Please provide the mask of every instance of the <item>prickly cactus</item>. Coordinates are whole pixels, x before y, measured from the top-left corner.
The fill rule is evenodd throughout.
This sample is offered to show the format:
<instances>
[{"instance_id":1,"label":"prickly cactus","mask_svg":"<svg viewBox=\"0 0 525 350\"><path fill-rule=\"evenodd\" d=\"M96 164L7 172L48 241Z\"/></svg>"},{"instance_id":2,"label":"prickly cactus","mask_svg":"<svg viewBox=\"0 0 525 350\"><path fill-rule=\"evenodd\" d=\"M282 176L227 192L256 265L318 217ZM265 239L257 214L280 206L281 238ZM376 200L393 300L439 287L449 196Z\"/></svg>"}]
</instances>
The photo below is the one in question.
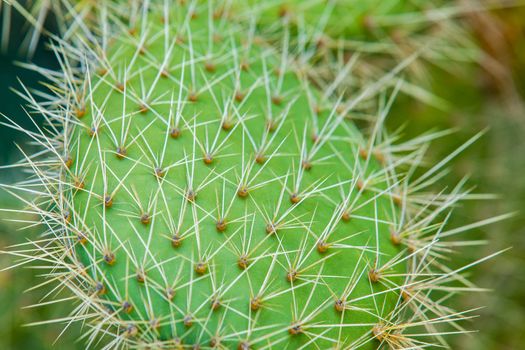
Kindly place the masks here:
<instances>
[{"instance_id":1,"label":"prickly cactus","mask_svg":"<svg viewBox=\"0 0 525 350\"><path fill-rule=\"evenodd\" d=\"M333 94L335 89L320 89L306 79L305 66L284 50L278 52L225 2L182 2L140 1L127 12L115 4L102 3L97 26L86 26L71 40L57 41L54 46L63 66L62 72L45 73L54 85L43 104L26 95L34 111L46 120L46 126L27 132L43 149L18 165L32 170L32 178L16 187L3 186L28 204L28 211L37 214L48 231L25 250L11 252L30 261L39 260L50 269L49 279L62 282L81 303L67 320L88 322L87 344L94 347L103 336L107 348L290 348L414 348L443 343L441 325L461 329L457 322L467 316L450 308L444 301L459 290L474 289L459 273L443 264L442 257L457 244L446 240L465 229L446 229L449 212L464 197L460 184L449 194L426 194L426 190L441 176L442 166L476 138L446 159L415 177L428 141L440 135L432 133L398 145L382 126L400 85L389 90L397 70L366 86L350 100ZM375 119L369 132L359 130L354 122L366 116L378 100ZM21 192L38 196L30 199Z\"/></svg>"}]
</instances>

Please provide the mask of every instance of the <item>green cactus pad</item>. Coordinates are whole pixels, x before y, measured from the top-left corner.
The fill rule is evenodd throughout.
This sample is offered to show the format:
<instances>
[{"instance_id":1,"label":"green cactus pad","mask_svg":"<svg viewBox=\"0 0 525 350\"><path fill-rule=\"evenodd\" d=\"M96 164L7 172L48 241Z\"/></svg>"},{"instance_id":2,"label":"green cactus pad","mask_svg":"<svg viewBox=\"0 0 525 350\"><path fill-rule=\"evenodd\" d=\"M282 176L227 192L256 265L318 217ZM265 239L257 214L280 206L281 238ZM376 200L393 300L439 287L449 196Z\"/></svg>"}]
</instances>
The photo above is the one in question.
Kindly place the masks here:
<instances>
[{"instance_id":1,"label":"green cactus pad","mask_svg":"<svg viewBox=\"0 0 525 350\"><path fill-rule=\"evenodd\" d=\"M232 2L201 2L135 1L130 8L104 1L87 24L80 15L75 32L54 44L63 72L44 72L51 81L51 90L42 104L26 94L32 108L48 122L36 132L26 131L43 149L20 164L31 169L34 177L15 189L39 195L32 201L23 200L48 228L42 241L32 242L31 250L12 254L43 262L50 270L50 281L60 281L80 304L66 321L87 321L84 337L90 347L123 348L339 349L414 348L444 343L440 326L444 323L458 329L457 321L467 317L434 300L444 301L459 290L475 290L459 273L441 262L457 244L439 240L464 232L464 228L445 230L450 209L465 197L459 184L451 193L427 194L427 190L443 175L442 167L478 137L473 138L446 159L415 176L428 142L444 133L435 133L397 144L400 135L387 135L383 123L401 85L395 77L403 65L351 95L337 92L338 79L325 89L312 81L301 56L289 52L288 32L283 35L279 51L273 41L258 35L255 16L250 18ZM372 120L370 132L356 127L364 120ZM370 114L378 100L377 117Z\"/></svg>"},{"instance_id":2,"label":"green cactus pad","mask_svg":"<svg viewBox=\"0 0 525 350\"><path fill-rule=\"evenodd\" d=\"M76 113L67 136L68 154L72 162L63 177L63 211L74 254L86 269L85 279L102 307L108 308L108 318L131 336L147 343L179 339L185 344L222 344L228 347L243 341L255 346L272 344L284 347L345 345L357 341L372 344L374 326L395 309L403 278L387 276L406 271L405 255L390 241L389 218L397 213L387 179L388 169L367 153L367 144L350 120L349 107L326 98L298 76L288 58L277 56L259 40L229 23L226 14L199 6L168 11L153 6L147 18L113 36L104 62L98 62L96 72L87 72L76 106L68 106Z\"/></svg>"}]
</instances>

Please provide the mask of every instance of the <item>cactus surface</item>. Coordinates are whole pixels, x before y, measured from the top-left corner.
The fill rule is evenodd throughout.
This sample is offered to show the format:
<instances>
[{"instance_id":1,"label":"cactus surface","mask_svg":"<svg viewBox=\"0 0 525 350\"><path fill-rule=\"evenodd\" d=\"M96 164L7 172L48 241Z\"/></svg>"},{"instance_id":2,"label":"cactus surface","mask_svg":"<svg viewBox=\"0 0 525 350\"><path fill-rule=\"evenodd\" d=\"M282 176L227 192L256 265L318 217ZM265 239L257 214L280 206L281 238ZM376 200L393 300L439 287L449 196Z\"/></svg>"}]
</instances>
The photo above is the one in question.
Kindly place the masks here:
<instances>
[{"instance_id":1,"label":"cactus surface","mask_svg":"<svg viewBox=\"0 0 525 350\"><path fill-rule=\"evenodd\" d=\"M77 104L70 106L76 114L67 136L67 156L59 211L76 259L86 269L85 282L112 316L108 323L115 323L127 333L147 342L180 340L186 344L270 344L297 347L311 343L324 347L350 339L367 343L381 310L373 311L375 302L387 314L393 311L403 278L387 276L404 272L406 258L390 241L386 214L397 215L391 207L387 169L366 155L366 143L346 117L348 106L323 99L318 92L312 90L289 68L289 63L227 22L228 18L200 6L175 13L154 7L148 17L114 38L105 61L93 75L88 74Z\"/></svg>"},{"instance_id":2,"label":"cactus surface","mask_svg":"<svg viewBox=\"0 0 525 350\"><path fill-rule=\"evenodd\" d=\"M69 41L59 41L55 46L64 69L47 75L55 85L43 104L27 96L33 110L47 120L46 130L27 132L44 150L19 164L32 170L35 177L15 189L40 195L31 201L19 196L49 229L36 247L14 255L47 263L53 279L72 291L80 303L68 321L89 321L85 337L89 346L97 346L100 338L109 339L105 348L146 348L331 349L415 348L445 343L440 331L442 324L461 331L458 321L469 317L438 302L461 290L475 290L457 271L442 264L442 257L457 244L446 240L467 229L445 229L449 210L468 195L462 192L462 182L449 194L424 193L441 175L442 166L478 137L472 139L440 163L414 177L427 143L440 133L393 145L397 137L387 135L382 125L400 87L398 83L389 96L384 90L394 79L395 71L364 87L352 99L344 99L329 90L320 90L306 79L303 65L287 50L277 51L236 13L230 2L191 2L169 7L169 2L153 1L114 11L115 4L102 2L98 26L86 26ZM366 112L360 106L374 101L378 93L378 114L368 135L356 128L353 118Z\"/></svg>"}]
</instances>

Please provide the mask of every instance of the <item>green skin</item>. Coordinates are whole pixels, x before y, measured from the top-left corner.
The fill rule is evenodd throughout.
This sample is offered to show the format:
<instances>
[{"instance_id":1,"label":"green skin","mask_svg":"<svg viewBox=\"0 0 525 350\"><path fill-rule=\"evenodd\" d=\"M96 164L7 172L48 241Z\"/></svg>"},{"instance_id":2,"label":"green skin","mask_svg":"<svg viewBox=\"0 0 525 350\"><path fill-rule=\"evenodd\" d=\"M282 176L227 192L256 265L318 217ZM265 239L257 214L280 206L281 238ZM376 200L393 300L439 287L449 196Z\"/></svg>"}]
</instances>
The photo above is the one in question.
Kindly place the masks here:
<instances>
[{"instance_id":1,"label":"green skin","mask_svg":"<svg viewBox=\"0 0 525 350\"><path fill-rule=\"evenodd\" d=\"M247 341L251 347L296 348L306 344L323 349L336 345L345 346L362 337L364 349L376 348L379 343L372 333L372 327L396 309L403 280L399 277L381 277L378 282L371 282L368 272L375 267L379 269L403 249L391 243L388 223L397 212L390 194L378 194L389 186L383 166L370 155L359 157L358 150L368 144L349 119L331 111L337 107L333 101L324 100L286 65L281 88L277 91L280 75L273 70L281 66L281 59L256 42L249 48L242 46L248 36L223 18L213 19L215 30L223 39L213 44L212 60L207 55L209 30L206 7L198 7L195 18L189 21L193 53L190 55L188 31L183 34L184 42L175 45L169 56L168 76L159 76L166 51L162 8L152 8L147 23L147 40L142 53L137 54L137 44L143 33L138 24L133 34L119 29L107 52L107 64L94 63L98 73L90 76L91 86L71 109L78 109L69 138L68 149L72 162L65 170L64 210L75 254L87 270L88 289L96 302L115 311L112 322L120 325L119 333L138 343L166 342L179 338L186 345L198 344L211 348L214 339L227 348L236 348L240 342ZM330 247L324 254L317 250L318 238L333 218L341 216L338 208L348 193L358 208L350 221L338 220L326 241L348 246ZM295 179L300 171L303 132L307 150L321 146L310 160L311 169L305 170L299 189L300 203L293 204L290 199ZM333 304L342 296L356 270L356 286L346 299L361 299L347 306L365 309L337 311ZM206 141L206 129L210 143L219 132L218 144L227 139L208 165L198 144ZM254 167L251 176L263 169L249 187L246 198L238 195L243 163ZM274 138L266 152L264 165L254 162L256 151L249 140L248 133L258 144L265 134ZM188 9L183 8L170 16L169 43L179 31ZM284 224L268 235L266 228L277 206L280 215L293 206ZM259 291L268 275L270 283L259 310L250 310L250 301ZM231 100L238 111L230 109L233 116L231 128L223 131L221 123L225 102ZM251 241L248 268L243 270L237 264L246 237ZM268 104L274 117L290 108L284 121L277 121L274 132L267 132ZM289 282L286 277L290 265L299 256L303 257L296 280ZM233 99L237 89L235 71L240 72L240 87L247 96L240 102ZM155 85L144 109L136 96ZM402 262L379 274L406 272L406 263ZM183 244L175 248L170 240L178 226ZM315 121L321 131L326 123L330 123L316 143L313 139ZM182 108L180 124L166 123L175 114L178 105ZM185 63L181 104L178 98L183 61ZM123 80L123 70L128 70L125 92L116 88ZM247 71L237 69L244 56L250 60ZM104 196L116 189L110 206L104 206ZM219 213L223 204L233 203L225 218ZM115 259L110 265L104 261L104 253L113 252ZM311 110L312 100L323 108L318 116ZM167 134L176 126L182 132L176 139ZM119 158L116 151L118 146L127 148L125 158ZM192 57L196 61L194 81L188 61ZM202 262L208 267L203 274L197 272L195 265ZM298 321L301 334L292 335L289 330ZM282 96L281 104L266 102L274 95ZM225 219L226 227L221 233L217 228L218 219ZM194 200L186 199L189 188L198 192ZM125 144L115 143L114 134L117 140L128 130ZM176 295L170 300L165 292L169 284ZM221 305L215 310L210 306L218 294ZM189 98L190 91L201 90L195 102ZM305 196L304 191L317 186L322 190ZM142 269L146 271L144 281L139 281L136 273ZM357 178L366 182L366 187L361 191L356 184ZM192 315L192 327L185 326L184 317ZM104 285L104 293L95 293L98 281ZM88 242L78 241L78 232L84 232ZM314 317L304 322L304 317L321 307ZM213 62L214 71L205 70L205 62ZM269 80L270 97L265 89L264 76ZM98 123L96 135L85 132ZM155 161L166 148L162 165ZM163 168L162 176L155 176L156 167ZM222 77L218 83L206 89L217 77ZM279 295L267 300L266 296L280 291ZM132 307L131 311L122 305L126 300ZM380 294L390 286L396 290ZM216 291L221 286L227 289L224 293ZM237 50L235 61L232 46ZM256 88L246 93L258 81Z\"/></svg>"}]
</instances>

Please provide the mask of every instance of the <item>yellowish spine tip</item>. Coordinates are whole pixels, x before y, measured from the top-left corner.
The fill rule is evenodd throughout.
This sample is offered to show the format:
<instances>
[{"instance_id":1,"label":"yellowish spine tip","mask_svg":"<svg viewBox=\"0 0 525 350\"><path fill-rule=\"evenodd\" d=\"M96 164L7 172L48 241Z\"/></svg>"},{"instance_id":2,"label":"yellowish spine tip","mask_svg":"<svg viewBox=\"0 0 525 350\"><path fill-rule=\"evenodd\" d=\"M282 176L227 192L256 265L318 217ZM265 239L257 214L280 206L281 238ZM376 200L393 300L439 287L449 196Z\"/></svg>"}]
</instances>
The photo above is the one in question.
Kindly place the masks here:
<instances>
[{"instance_id":1,"label":"yellowish spine tip","mask_svg":"<svg viewBox=\"0 0 525 350\"><path fill-rule=\"evenodd\" d=\"M224 232L226 230L227 226L226 221L223 219L218 219L216 223L216 230L219 232Z\"/></svg>"},{"instance_id":2,"label":"yellowish spine tip","mask_svg":"<svg viewBox=\"0 0 525 350\"><path fill-rule=\"evenodd\" d=\"M334 304L334 306L335 310L339 312L343 312L345 309L345 301L341 299L337 299Z\"/></svg>"},{"instance_id":3,"label":"yellowish spine tip","mask_svg":"<svg viewBox=\"0 0 525 350\"><path fill-rule=\"evenodd\" d=\"M151 217L148 213L144 213L140 216L140 220L143 225L148 225L151 221Z\"/></svg>"},{"instance_id":4,"label":"yellowish spine tip","mask_svg":"<svg viewBox=\"0 0 525 350\"><path fill-rule=\"evenodd\" d=\"M298 335L304 333L304 331L302 325L299 323L293 323L288 329L289 334L293 336Z\"/></svg>"},{"instance_id":5,"label":"yellowish spine tip","mask_svg":"<svg viewBox=\"0 0 525 350\"><path fill-rule=\"evenodd\" d=\"M381 278L381 274L380 273L376 268L373 268L369 270L368 275L370 281L374 283L375 283L379 282Z\"/></svg>"},{"instance_id":6,"label":"yellowish spine tip","mask_svg":"<svg viewBox=\"0 0 525 350\"><path fill-rule=\"evenodd\" d=\"M246 254L242 254L238 259L237 264L240 269L245 270L248 266L249 264L249 260Z\"/></svg>"},{"instance_id":7,"label":"yellowish spine tip","mask_svg":"<svg viewBox=\"0 0 525 350\"><path fill-rule=\"evenodd\" d=\"M195 264L195 272L200 275L202 275L206 273L208 268L208 266L206 262L202 262L202 261Z\"/></svg>"},{"instance_id":8,"label":"yellowish spine tip","mask_svg":"<svg viewBox=\"0 0 525 350\"><path fill-rule=\"evenodd\" d=\"M175 234L172 236L171 243L174 248L177 248L181 246L182 244L182 239L179 234Z\"/></svg>"},{"instance_id":9,"label":"yellowish spine tip","mask_svg":"<svg viewBox=\"0 0 525 350\"><path fill-rule=\"evenodd\" d=\"M298 272L295 268L291 268L287 273L286 275L286 279L288 282L292 282L296 280L298 276Z\"/></svg>"},{"instance_id":10,"label":"yellowish spine tip","mask_svg":"<svg viewBox=\"0 0 525 350\"><path fill-rule=\"evenodd\" d=\"M322 240L317 243L317 248L318 252L322 254L327 252L326 251L329 249L329 244L325 241Z\"/></svg>"}]
</instances>

